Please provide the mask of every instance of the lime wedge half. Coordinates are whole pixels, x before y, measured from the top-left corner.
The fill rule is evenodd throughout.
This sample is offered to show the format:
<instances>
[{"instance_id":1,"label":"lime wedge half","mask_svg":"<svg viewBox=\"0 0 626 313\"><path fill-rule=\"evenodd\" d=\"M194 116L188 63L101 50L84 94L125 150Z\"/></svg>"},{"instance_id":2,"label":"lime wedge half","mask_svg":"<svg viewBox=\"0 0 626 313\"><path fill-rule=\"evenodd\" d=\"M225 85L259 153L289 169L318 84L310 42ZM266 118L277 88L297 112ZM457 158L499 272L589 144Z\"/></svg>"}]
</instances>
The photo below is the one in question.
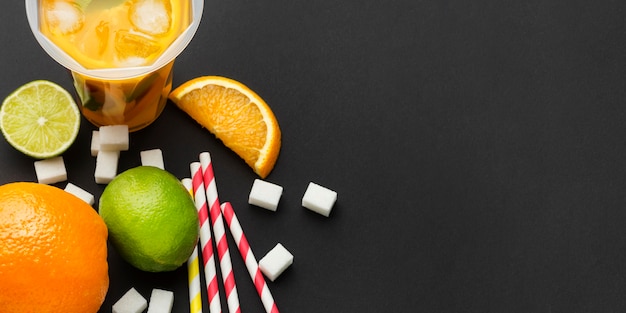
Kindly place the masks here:
<instances>
[{"instance_id":1,"label":"lime wedge half","mask_svg":"<svg viewBox=\"0 0 626 313\"><path fill-rule=\"evenodd\" d=\"M43 159L60 155L68 149L76 138L80 127L80 112L72 97L66 90L54 83L43 80L36 80L19 87L4 100L0 109L0 129L9 144L19 151L34 158Z\"/></svg>"}]
</instances>

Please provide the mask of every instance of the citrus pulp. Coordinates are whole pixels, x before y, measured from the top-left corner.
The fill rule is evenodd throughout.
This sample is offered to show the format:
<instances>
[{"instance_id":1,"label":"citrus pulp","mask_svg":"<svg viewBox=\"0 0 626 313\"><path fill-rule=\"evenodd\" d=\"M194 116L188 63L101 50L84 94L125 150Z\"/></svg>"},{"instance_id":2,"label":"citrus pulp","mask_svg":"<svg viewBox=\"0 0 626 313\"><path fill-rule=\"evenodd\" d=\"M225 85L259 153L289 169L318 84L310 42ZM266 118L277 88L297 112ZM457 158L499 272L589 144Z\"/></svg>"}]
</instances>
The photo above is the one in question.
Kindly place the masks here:
<instances>
[{"instance_id":1,"label":"citrus pulp","mask_svg":"<svg viewBox=\"0 0 626 313\"><path fill-rule=\"evenodd\" d=\"M265 101L253 91L240 82L228 78L217 76L203 76L191 80L183 84L171 92L169 97L176 105L213 134L238 155L262 178L266 177L274 167L279 154L281 143L281 132L276 117Z\"/></svg>"},{"instance_id":2,"label":"citrus pulp","mask_svg":"<svg viewBox=\"0 0 626 313\"><path fill-rule=\"evenodd\" d=\"M68 149L77 137L80 125L80 113L77 106L72 97L66 90L54 83L43 80L36 80L19 87L4 100L0 109L0 128L8 143L19 151L34 158L43 159L58 156Z\"/></svg>"}]
</instances>

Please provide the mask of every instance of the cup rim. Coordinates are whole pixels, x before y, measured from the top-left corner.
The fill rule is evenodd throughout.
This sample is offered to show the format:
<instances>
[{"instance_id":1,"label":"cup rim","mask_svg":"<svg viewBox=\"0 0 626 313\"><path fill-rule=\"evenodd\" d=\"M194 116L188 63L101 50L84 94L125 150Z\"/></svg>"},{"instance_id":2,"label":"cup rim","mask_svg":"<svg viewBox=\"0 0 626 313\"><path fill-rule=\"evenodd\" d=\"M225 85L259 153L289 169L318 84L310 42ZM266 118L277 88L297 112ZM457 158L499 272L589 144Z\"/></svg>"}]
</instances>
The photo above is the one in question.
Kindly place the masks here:
<instances>
[{"instance_id":1,"label":"cup rim","mask_svg":"<svg viewBox=\"0 0 626 313\"><path fill-rule=\"evenodd\" d=\"M159 69L174 60L187 46L191 41L195 34L199 26L203 12L204 0L191 0L192 20L190 24L151 65L147 66L125 67L121 68L89 69L84 67L56 45L39 31L38 8L38 4L40 0L25 0L25 5L27 18L31 31L39 44L54 60L66 68L72 71L83 75L101 79L118 80L131 78L144 75Z\"/></svg>"}]
</instances>

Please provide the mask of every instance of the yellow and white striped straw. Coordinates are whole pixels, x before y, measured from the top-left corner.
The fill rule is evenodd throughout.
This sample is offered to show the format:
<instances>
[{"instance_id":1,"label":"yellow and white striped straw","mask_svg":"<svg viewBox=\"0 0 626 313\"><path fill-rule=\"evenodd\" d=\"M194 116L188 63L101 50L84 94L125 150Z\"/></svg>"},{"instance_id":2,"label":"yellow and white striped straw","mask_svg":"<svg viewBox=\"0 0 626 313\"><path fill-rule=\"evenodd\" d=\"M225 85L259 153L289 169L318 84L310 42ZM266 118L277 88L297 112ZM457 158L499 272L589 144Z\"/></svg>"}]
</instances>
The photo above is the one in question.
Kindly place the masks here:
<instances>
[{"instance_id":1,"label":"yellow and white striped straw","mask_svg":"<svg viewBox=\"0 0 626 313\"><path fill-rule=\"evenodd\" d=\"M201 283L200 278L200 265L198 255L198 246L197 244L187 262L188 272L189 294L190 309L190 313L202 313ZM181 181L185 187L190 193L193 198L193 193L192 180L189 178L183 178Z\"/></svg>"},{"instance_id":2,"label":"yellow and white striped straw","mask_svg":"<svg viewBox=\"0 0 626 313\"><path fill-rule=\"evenodd\" d=\"M197 245L187 263L188 267L189 289L190 313L202 313L201 287L200 278L199 267L198 250Z\"/></svg>"}]
</instances>

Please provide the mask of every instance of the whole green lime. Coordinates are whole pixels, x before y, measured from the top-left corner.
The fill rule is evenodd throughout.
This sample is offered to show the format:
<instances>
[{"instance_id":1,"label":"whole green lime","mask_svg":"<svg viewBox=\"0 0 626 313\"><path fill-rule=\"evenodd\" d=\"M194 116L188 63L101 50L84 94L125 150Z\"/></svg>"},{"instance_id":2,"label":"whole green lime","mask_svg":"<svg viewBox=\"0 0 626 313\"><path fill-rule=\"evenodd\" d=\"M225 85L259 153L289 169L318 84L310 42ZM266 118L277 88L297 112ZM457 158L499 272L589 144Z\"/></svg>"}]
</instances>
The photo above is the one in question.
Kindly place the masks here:
<instances>
[{"instance_id":1,"label":"whole green lime","mask_svg":"<svg viewBox=\"0 0 626 313\"><path fill-rule=\"evenodd\" d=\"M198 241L199 227L198 215L190 193L176 177L167 171L151 166L140 166L125 171L114 178L106 187L99 200L99 213L108 227L110 239L119 254L128 262L135 267L143 271L154 272L172 271L184 264L193 251Z\"/></svg>"}]
</instances>

